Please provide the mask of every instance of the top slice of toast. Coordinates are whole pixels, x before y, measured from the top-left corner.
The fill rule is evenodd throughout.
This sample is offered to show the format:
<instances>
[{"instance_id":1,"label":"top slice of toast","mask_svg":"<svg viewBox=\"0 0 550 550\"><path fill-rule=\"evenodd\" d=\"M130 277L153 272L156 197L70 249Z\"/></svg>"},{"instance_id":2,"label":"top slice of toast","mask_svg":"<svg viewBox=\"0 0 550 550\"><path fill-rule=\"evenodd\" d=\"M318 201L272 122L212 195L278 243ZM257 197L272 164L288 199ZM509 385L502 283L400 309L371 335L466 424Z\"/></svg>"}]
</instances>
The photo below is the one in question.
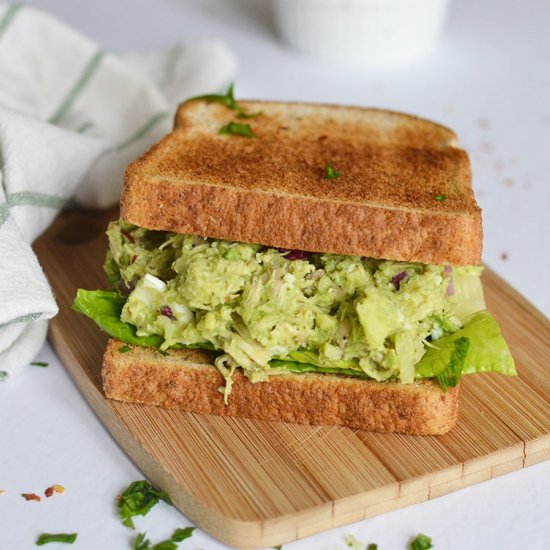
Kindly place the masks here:
<instances>
[{"instance_id":1,"label":"top slice of toast","mask_svg":"<svg viewBox=\"0 0 550 550\"><path fill-rule=\"evenodd\" d=\"M121 204L121 217L127 221L143 227L239 241L260 243L275 247L439 264L471 265L480 263L482 244L481 213L472 191L469 161L466 153L458 147L455 134L447 128L417 117L382 110L314 104L249 101L238 102L249 113L261 111L261 115L247 120L237 119L237 112L219 103L196 100L182 104L177 112L175 130L128 167ZM250 125L255 138L219 134L220 128L232 121ZM325 168L327 164L339 172L339 177L327 180Z\"/></svg>"}]
</instances>

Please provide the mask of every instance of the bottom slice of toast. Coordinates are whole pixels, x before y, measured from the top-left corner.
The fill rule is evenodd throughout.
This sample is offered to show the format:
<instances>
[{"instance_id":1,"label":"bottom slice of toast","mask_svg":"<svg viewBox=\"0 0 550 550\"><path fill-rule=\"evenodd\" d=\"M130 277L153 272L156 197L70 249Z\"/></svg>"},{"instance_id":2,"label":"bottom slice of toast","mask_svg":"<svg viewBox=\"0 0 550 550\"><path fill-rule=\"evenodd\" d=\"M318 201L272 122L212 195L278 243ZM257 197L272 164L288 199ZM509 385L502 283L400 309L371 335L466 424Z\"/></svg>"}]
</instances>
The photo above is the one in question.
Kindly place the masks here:
<instances>
[{"instance_id":1,"label":"bottom slice of toast","mask_svg":"<svg viewBox=\"0 0 550 550\"><path fill-rule=\"evenodd\" d=\"M243 417L263 420L322 425L340 425L361 430L426 435L437 435L445 433L454 427L458 418L460 387L455 387L443 392L438 384L431 380L417 381L411 384L402 384L395 382L379 382L344 376L312 373L271 376L268 382L251 383L240 371L235 372L233 385L228 404L224 404L223 394L219 390L226 382L213 363L211 355L203 350L171 350L166 357L155 349L128 345L110 338L104 355L102 375L106 397L117 400L184 410L191 412Z\"/></svg>"}]
</instances>

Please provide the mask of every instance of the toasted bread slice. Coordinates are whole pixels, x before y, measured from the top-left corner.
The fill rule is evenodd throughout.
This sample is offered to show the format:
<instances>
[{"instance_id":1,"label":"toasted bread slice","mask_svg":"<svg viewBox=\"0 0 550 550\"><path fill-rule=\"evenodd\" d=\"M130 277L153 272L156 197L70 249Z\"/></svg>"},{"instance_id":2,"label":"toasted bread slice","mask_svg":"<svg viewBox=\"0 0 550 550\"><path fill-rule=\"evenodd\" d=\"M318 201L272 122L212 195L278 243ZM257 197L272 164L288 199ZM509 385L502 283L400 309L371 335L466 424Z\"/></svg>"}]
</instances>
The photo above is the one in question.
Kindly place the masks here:
<instances>
[{"instance_id":1,"label":"toasted bread slice","mask_svg":"<svg viewBox=\"0 0 550 550\"><path fill-rule=\"evenodd\" d=\"M127 170L120 214L127 221L143 227L248 242L255 242L276 247L429 263L465 265L480 263L482 244L481 213L472 191L469 161L465 152L458 148L455 134L447 128L416 117L381 110L323 105L250 101L240 102L249 113L261 111L262 115L246 120L237 119L237 112L217 103L195 100L183 104L177 112L175 129L143 156L131 164ZM256 138L220 134L219 129L231 121L249 124ZM327 180L325 170L327 164L341 173L340 177Z\"/></svg>"},{"instance_id":2,"label":"toasted bread slice","mask_svg":"<svg viewBox=\"0 0 550 550\"><path fill-rule=\"evenodd\" d=\"M269 382L251 383L242 373L236 372L228 406L219 390L225 382L221 374L212 364L210 355L200 350L171 350L167 357L153 349L130 345L131 351L124 353L118 351L125 343L110 339L104 357L102 374L106 396L117 400L178 409L199 413L245 417L263 420L322 425L339 425L376 432L397 432L409 434L436 435L446 433L456 424L459 408L459 387L451 388L445 394L434 381L427 380L406 385L393 382L381 383L344 376L317 374L292 374L270 377Z\"/></svg>"}]
</instances>

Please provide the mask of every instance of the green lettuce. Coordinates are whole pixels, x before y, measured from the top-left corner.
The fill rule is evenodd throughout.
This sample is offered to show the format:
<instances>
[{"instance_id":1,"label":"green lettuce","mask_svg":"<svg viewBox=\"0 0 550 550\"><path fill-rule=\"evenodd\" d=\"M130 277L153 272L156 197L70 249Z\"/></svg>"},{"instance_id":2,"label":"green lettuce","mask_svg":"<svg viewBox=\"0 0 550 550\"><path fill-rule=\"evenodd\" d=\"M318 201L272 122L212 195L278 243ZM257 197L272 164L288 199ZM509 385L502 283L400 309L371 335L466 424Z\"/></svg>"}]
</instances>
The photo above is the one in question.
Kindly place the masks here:
<instances>
[{"instance_id":1,"label":"green lettuce","mask_svg":"<svg viewBox=\"0 0 550 550\"><path fill-rule=\"evenodd\" d=\"M495 372L507 375L517 375L514 361L496 320L486 310L477 314L461 329L450 335L440 338L432 343L434 347L429 347L423 357L416 366L416 378L423 378L441 377L440 382L448 376L449 385L456 385L460 379L461 375L482 372Z\"/></svg>"},{"instance_id":2,"label":"green lettuce","mask_svg":"<svg viewBox=\"0 0 550 550\"><path fill-rule=\"evenodd\" d=\"M93 291L78 289L72 308L95 321L102 330L112 337L129 344L158 348L165 341L160 335L140 336L136 335L136 327L129 323L123 322L120 317L126 298L120 295L116 290L97 290ZM185 345L180 343L172 348L186 348L211 350L215 348L208 342Z\"/></svg>"},{"instance_id":3,"label":"green lettuce","mask_svg":"<svg viewBox=\"0 0 550 550\"><path fill-rule=\"evenodd\" d=\"M416 366L416 378L436 378L444 389L458 384L462 375L478 372L496 372L507 375L516 375L514 361L495 319L488 312L484 311L474 316L463 328L452 334L436 340ZM91 291L79 289L73 305L73 309L91 318L110 336L129 344L158 348L165 341L160 335L138 336L134 326L121 320L120 315L126 299L115 290L99 290ZM335 361L331 364L321 363L316 353L305 350L291 352L288 357L272 359L270 366L274 368L284 368L291 372L298 373L316 372L321 373L346 375L362 378L369 378L353 360ZM196 348L214 350L213 345L209 342L188 345L178 344L172 348Z\"/></svg>"}]
</instances>

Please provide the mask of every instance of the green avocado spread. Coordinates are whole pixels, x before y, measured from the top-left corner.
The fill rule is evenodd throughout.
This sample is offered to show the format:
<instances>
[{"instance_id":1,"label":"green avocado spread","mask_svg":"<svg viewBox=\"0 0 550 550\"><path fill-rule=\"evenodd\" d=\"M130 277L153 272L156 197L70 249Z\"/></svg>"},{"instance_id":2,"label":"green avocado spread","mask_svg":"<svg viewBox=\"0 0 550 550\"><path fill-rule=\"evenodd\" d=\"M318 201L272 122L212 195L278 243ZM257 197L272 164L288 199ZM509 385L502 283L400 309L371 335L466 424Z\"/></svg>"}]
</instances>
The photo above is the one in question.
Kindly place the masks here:
<instances>
[{"instance_id":1,"label":"green avocado spread","mask_svg":"<svg viewBox=\"0 0 550 550\"><path fill-rule=\"evenodd\" d=\"M514 375L513 361L494 319L486 312L480 278L482 267L457 267L401 262L331 254L300 254L259 245L148 230L119 221L110 223L108 233L110 247L104 269L116 290L121 309L119 324L132 327L133 342L143 339L165 351L175 347L204 347L217 351L216 365L226 379L225 395L230 395L232 373L239 365L251 382L264 381L273 373L314 371L353 375L383 381L391 379L408 384L421 377L438 377L443 386L453 385L457 374L487 369ZM472 353L472 341L483 348L488 340L493 346L477 369L466 360ZM89 315L99 295L81 295L75 302L75 308ZM120 332L106 328L110 335L120 337Z\"/></svg>"}]
</instances>

